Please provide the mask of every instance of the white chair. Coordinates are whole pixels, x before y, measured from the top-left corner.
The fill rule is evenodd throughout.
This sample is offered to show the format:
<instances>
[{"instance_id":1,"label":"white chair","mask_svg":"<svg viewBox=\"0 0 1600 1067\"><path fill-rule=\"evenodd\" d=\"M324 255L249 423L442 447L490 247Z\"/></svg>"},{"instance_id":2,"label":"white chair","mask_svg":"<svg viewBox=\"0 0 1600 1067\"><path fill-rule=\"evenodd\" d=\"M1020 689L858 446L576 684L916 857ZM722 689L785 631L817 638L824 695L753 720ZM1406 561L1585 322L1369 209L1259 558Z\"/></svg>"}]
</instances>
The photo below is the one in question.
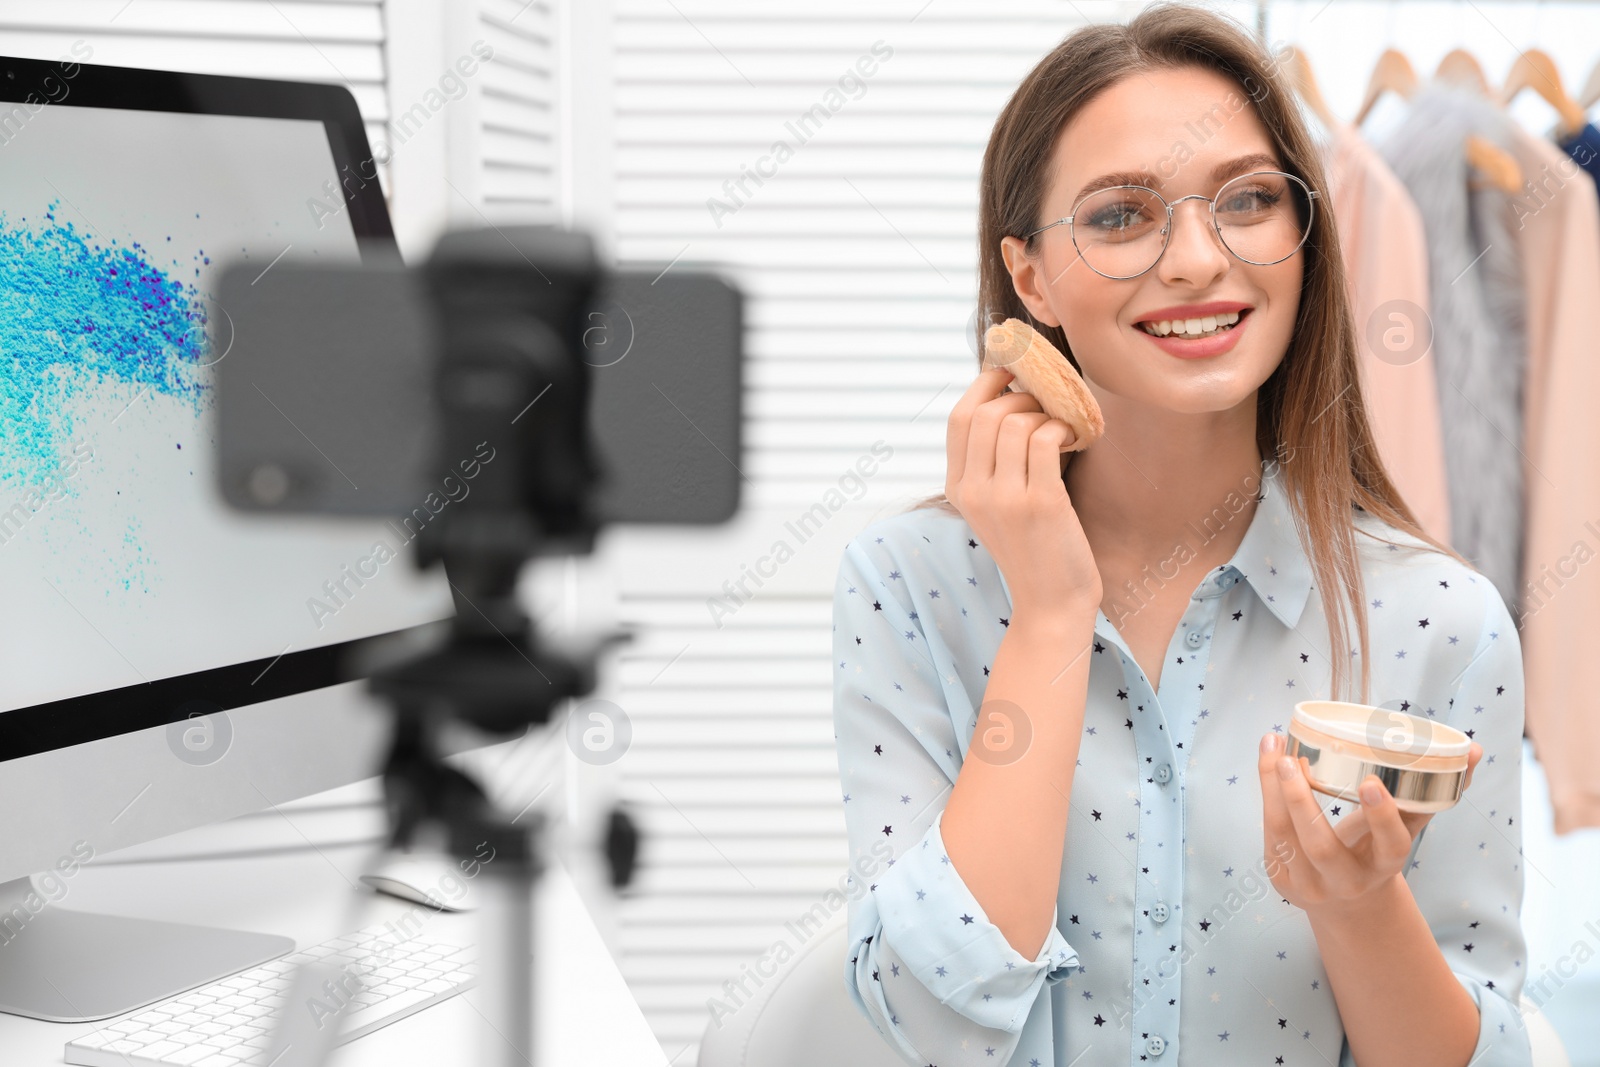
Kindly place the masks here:
<instances>
[{"instance_id":1,"label":"white chair","mask_svg":"<svg viewBox=\"0 0 1600 1067\"><path fill-rule=\"evenodd\" d=\"M1547 1017L1543 1016L1532 1002L1523 1000L1523 1019L1528 1030L1534 1067L1571 1067L1571 1061L1557 1032Z\"/></svg>"},{"instance_id":2,"label":"white chair","mask_svg":"<svg viewBox=\"0 0 1600 1067\"><path fill-rule=\"evenodd\" d=\"M905 1067L906 1062L873 1027L849 998L844 983L848 937L846 908L842 908L804 944L733 1015L709 1021L698 1053L698 1067L858 1067Z\"/></svg>"},{"instance_id":3,"label":"white chair","mask_svg":"<svg viewBox=\"0 0 1600 1067\"><path fill-rule=\"evenodd\" d=\"M906 1062L868 1022L850 1000L844 986L844 961L848 938L846 909L841 908L820 930L802 945L759 990L730 1016L708 1022L699 1050L698 1067L813 1067L819 1063L836 1067L905 1067ZM1522 1002L1534 1067L1573 1067L1556 1029L1530 1001Z\"/></svg>"}]
</instances>

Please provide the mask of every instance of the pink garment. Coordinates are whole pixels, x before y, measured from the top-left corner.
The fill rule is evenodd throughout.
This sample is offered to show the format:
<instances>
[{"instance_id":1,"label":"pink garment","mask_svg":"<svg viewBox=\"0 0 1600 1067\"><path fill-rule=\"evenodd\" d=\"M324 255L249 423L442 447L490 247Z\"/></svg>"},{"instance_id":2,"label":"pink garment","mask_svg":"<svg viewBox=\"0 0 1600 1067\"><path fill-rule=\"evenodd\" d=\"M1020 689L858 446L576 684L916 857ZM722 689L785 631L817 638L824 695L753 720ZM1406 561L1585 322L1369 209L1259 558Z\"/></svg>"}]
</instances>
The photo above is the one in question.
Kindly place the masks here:
<instances>
[{"instance_id":1,"label":"pink garment","mask_svg":"<svg viewBox=\"0 0 1600 1067\"><path fill-rule=\"evenodd\" d=\"M1429 306L1427 244L1422 220L1408 189L1355 128L1340 122L1327 153L1328 191L1350 284L1363 394L1381 462L1426 532L1449 545L1450 517L1435 359L1430 348L1414 359L1411 345L1424 336Z\"/></svg>"},{"instance_id":2,"label":"pink garment","mask_svg":"<svg viewBox=\"0 0 1600 1067\"><path fill-rule=\"evenodd\" d=\"M1527 301L1527 348L1523 454L1527 505L1521 590L1516 611L1523 649L1526 686L1525 732L1548 779L1556 834L1600 825L1600 772L1594 758L1600 746L1600 658L1593 643L1600 630L1600 566L1592 562L1600 550L1600 363L1592 337L1594 311L1600 308L1600 209L1595 182L1556 145L1515 128L1511 149L1523 171L1526 192L1511 201L1513 231L1520 237Z\"/></svg>"}]
</instances>

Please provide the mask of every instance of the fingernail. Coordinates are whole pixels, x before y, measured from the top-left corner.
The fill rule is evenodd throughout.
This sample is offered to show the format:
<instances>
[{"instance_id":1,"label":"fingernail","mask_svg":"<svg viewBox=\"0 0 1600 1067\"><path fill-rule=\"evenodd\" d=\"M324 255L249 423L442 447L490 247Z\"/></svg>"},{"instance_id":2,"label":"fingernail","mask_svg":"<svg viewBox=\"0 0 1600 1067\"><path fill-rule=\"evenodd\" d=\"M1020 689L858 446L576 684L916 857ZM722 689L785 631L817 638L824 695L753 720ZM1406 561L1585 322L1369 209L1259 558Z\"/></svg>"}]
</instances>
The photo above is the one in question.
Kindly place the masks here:
<instances>
[{"instance_id":1,"label":"fingernail","mask_svg":"<svg viewBox=\"0 0 1600 1067\"><path fill-rule=\"evenodd\" d=\"M1260 751L1262 755L1270 754L1273 749L1274 735L1268 734L1263 737L1260 743Z\"/></svg>"},{"instance_id":2,"label":"fingernail","mask_svg":"<svg viewBox=\"0 0 1600 1067\"><path fill-rule=\"evenodd\" d=\"M1362 784L1360 791L1362 802L1366 804L1378 804L1381 799L1382 791L1378 783L1374 780L1369 779Z\"/></svg>"},{"instance_id":3,"label":"fingernail","mask_svg":"<svg viewBox=\"0 0 1600 1067\"><path fill-rule=\"evenodd\" d=\"M1286 756L1279 758L1278 767L1280 777L1286 781L1293 778L1295 771L1295 763Z\"/></svg>"}]
</instances>

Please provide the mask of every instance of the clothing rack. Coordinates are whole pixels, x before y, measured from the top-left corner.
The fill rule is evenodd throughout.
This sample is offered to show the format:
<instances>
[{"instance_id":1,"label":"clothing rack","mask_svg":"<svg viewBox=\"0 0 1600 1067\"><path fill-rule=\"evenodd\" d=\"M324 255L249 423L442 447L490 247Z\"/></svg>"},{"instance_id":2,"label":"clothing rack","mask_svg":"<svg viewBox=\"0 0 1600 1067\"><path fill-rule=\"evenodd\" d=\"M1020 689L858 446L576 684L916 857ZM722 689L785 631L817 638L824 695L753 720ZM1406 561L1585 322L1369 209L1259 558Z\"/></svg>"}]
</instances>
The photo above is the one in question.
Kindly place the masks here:
<instances>
[{"instance_id":1,"label":"clothing rack","mask_svg":"<svg viewBox=\"0 0 1600 1067\"><path fill-rule=\"evenodd\" d=\"M1557 134L1562 140L1574 136L1588 124L1587 110L1600 100L1600 62L1595 62L1578 91L1569 94L1555 60L1541 48L1531 46L1519 52L1502 86L1489 77L1480 61L1468 49L1457 47L1445 55L1432 75L1433 79L1470 85L1504 107L1525 90L1533 90L1558 112ZM1353 121L1359 126L1377 99L1390 91L1409 98L1422 82L1405 53L1392 46L1381 52L1369 78L1364 99ZM1468 137L1467 155L1474 168L1491 182L1514 194L1522 187L1523 176L1509 155L1481 137ZM1287 67L1300 97L1325 123L1330 119L1307 54L1295 44L1284 50ZM1266 16L1270 0L1256 0L1257 38L1271 48L1266 33Z\"/></svg>"},{"instance_id":2,"label":"clothing rack","mask_svg":"<svg viewBox=\"0 0 1600 1067\"><path fill-rule=\"evenodd\" d=\"M1321 24L1315 36L1346 93L1365 81L1359 107L1343 115L1329 110L1305 50L1293 43L1314 4L1273 9L1275 39L1264 37L1303 107L1330 131L1329 186L1357 191L1340 223L1357 324L1371 324L1385 302L1409 303L1429 322L1427 352L1399 367L1375 349L1362 365L1373 381L1363 392L1384 465L1424 528L1471 557L1514 611L1524 667L1525 732L1545 773L1556 835L1600 825L1600 779L1582 756L1600 744L1600 716L1573 695L1600 691L1600 667L1581 642L1600 620L1600 583L1566 579L1575 541L1600 535L1588 522L1600 507L1600 428L1583 402L1600 390L1586 324L1600 295L1600 132L1586 114L1600 99L1600 65L1580 57L1569 22L1587 26L1578 43L1593 36L1600 5L1562 4L1545 35L1553 50L1463 24L1456 43L1441 39L1435 14L1454 5L1401 8L1392 0L1393 31L1374 41L1369 18L1359 18L1360 36ZM1390 112L1406 135L1367 144L1362 126L1377 101L1389 94L1410 102ZM1477 194L1471 223L1439 205L1457 202L1457 176ZM1501 355L1515 349L1523 395L1492 371L1512 366ZM1459 147L1420 133L1445 127L1462 132ZM1461 228L1481 226L1503 238L1480 243ZM1449 115L1446 126L1405 125L1419 107L1425 124ZM1421 93L1435 82L1459 86L1462 93ZM1256 0L1259 29L1265 33L1268 0ZM1406 56L1413 46L1429 56L1426 70ZM1465 331L1454 328L1485 307L1491 311ZM1470 48L1495 56L1493 77ZM1522 498L1519 517L1493 502ZM1566 85L1555 56L1564 55L1574 79ZM1535 105L1526 119L1513 114L1513 103Z\"/></svg>"}]
</instances>

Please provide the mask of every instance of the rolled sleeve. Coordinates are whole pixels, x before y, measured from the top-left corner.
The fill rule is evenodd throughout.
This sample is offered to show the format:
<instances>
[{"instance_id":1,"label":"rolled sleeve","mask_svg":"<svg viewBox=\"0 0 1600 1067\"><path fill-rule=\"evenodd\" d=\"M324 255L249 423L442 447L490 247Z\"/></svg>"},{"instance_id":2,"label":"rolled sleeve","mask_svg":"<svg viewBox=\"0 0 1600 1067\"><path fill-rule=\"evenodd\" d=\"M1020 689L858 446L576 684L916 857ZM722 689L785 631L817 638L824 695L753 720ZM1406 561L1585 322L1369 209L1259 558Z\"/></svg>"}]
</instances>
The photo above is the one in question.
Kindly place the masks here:
<instances>
[{"instance_id":1,"label":"rolled sleeve","mask_svg":"<svg viewBox=\"0 0 1600 1067\"><path fill-rule=\"evenodd\" d=\"M904 574L886 548L865 548L865 534L846 545L836 581L834 603L834 727L850 856L870 870L849 896L849 946L843 975L849 996L865 1017L908 1063L920 1065L962 1059L962 1049L982 1049L985 1063L1006 1064L1015 1056L1049 1063L1051 1004L1039 991L1078 966L1078 957L1054 923L1035 960L1022 957L991 922L946 854L940 831L943 809L960 768L957 738L936 657L944 654L935 632L924 632L905 582L884 576Z\"/></svg>"},{"instance_id":2,"label":"rolled sleeve","mask_svg":"<svg viewBox=\"0 0 1600 1067\"><path fill-rule=\"evenodd\" d=\"M1468 1067L1533 1067L1529 1033L1519 1011L1507 999L1489 990L1483 981L1457 971L1454 976L1472 997L1479 1010L1479 1027L1476 1045L1467 1061ZM1338 1067L1358 1067L1346 1038L1342 1046Z\"/></svg>"},{"instance_id":3,"label":"rolled sleeve","mask_svg":"<svg viewBox=\"0 0 1600 1067\"><path fill-rule=\"evenodd\" d=\"M919 842L901 856L873 890L885 937L894 944L914 975L938 1000L983 1026L1019 1033L1043 983L1064 979L1080 963L1077 955L1058 929L1054 912L1047 937L1036 958L1029 960L1014 949L1000 929L990 921L945 852L941 834L942 810Z\"/></svg>"},{"instance_id":4,"label":"rolled sleeve","mask_svg":"<svg viewBox=\"0 0 1600 1067\"><path fill-rule=\"evenodd\" d=\"M1468 1061L1471 1067L1532 1067L1533 1062L1529 1035L1520 1011L1497 992L1490 991L1484 981L1457 971L1456 977L1473 998L1479 1009L1479 1030L1477 1042Z\"/></svg>"}]
</instances>

